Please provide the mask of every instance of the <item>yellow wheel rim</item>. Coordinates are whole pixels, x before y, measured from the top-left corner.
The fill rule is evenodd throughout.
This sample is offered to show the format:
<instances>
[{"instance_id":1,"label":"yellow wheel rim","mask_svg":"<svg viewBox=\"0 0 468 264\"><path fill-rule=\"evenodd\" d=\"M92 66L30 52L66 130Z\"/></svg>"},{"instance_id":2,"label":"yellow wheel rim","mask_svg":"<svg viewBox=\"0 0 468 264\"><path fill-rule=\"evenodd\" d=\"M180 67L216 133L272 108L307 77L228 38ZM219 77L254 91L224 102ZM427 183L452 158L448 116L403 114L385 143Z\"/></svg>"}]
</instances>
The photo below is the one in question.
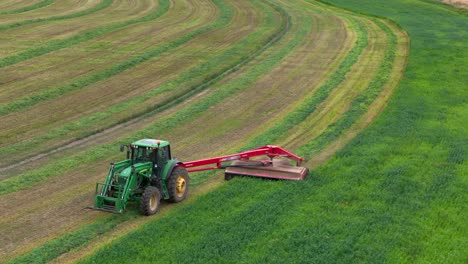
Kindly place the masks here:
<instances>
[{"instance_id":1,"label":"yellow wheel rim","mask_svg":"<svg viewBox=\"0 0 468 264\"><path fill-rule=\"evenodd\" d=\"M149 202L149 206L151 211L155 211L157 208L158 201L157 200L157 194L156 196L155 194L151 196Z\"/></svg>"},{"instance_id":2,"label":"yellow wheel rim","mask_svg":"<svg viewBox=\"0 0 468 264\"><path fill-rule=\"evenodd\" d=\"M184 175L179 175L176 182L176 192L178 197L179 197L183 196L185 192L187 187L186 185L186 181Z\"/></svg>"}]
</instances>

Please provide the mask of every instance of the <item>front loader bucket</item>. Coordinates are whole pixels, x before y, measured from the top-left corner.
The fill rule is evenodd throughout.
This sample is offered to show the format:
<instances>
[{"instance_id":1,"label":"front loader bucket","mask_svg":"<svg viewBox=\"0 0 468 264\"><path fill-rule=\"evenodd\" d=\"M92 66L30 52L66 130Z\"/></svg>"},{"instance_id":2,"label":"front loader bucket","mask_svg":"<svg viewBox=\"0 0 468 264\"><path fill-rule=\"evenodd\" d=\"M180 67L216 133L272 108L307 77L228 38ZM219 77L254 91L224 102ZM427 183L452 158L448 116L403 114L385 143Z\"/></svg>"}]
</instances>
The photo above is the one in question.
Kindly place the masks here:
<instances>
[{"instance_id":1,"label":"front loader bucket","mask_svg":"<svg viewBox=\"0 0 468 264\"><path fill-rule=\"evenodd\" d=\"M113 191L114 192L102 191L107 185L101 183L97 183L95 191L95 202L94 207L90 207L90 209L98 210L107 212L116 213L122 213L124 210L124 206L123 202L121 198L119 198L120 193ZM121 187L118 185L108 185L107 187L113 189Z\"/></svg>"},{"instance_id":2,"label":"front loader bucket","mask_svg":"<svg viewBox=\"0 0 468 264\"><path fill-rule=\"evenodd\" d=\"M266 161L234 161L230 166L226 168L225 173L225 179L229 180L236 175L245 176L257 177L273 179L290 180L302 180L306 177L308 170L307 168L298 166L293 166L287 161L274 158L272 162Z\"/></svg>"}]
</instances>

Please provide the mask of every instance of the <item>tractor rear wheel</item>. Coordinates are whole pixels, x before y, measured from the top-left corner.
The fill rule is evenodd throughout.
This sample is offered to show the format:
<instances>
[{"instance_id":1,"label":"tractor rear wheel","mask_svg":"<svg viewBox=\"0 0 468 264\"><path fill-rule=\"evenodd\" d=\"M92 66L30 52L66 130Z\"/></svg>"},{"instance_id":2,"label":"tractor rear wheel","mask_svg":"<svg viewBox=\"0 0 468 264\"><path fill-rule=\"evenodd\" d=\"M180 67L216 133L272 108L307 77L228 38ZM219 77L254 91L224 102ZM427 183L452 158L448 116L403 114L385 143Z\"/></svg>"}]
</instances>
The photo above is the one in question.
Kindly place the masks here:
<instances>
[{"instance_id":1,"label":"tractor rear wheel","mask_svg":"<svg viewBox=\"0 0 468 264\"><path fill-rule=\"evenodd\" d=\"M175 167L168 179L167 181L167 185L169 194L169 201L171 202L175 202L175 203L183 201L186 197L188 192L189 178L189 177L188 173L186 169L182 167Z\"/></svg>"},{"instance_id":2,"label":"tractor rear wheel","mask_svg":"<svg viewBox=\"0 0 468 264\"><path fill-rule=\"evenodd\" d=\"M140 209L143 214L148 216L151 215L155 214L159 209L160 206L161 194L157 187L152 186L148 186L144 191L140 203Z\"/></svg>"}]
</instances>

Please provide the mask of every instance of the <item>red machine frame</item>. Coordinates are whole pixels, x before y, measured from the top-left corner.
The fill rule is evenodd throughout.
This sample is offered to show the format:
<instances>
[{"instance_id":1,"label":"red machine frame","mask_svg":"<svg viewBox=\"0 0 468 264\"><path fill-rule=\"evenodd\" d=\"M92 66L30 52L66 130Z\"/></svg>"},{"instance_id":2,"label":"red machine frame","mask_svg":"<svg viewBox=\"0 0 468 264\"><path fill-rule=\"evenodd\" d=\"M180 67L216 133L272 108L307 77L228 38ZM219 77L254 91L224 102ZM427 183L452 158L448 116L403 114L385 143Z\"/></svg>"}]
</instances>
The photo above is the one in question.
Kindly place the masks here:
<instances>
[{"instance_id":1,"label":"red machine frame","mask_svg":"<svg viewBox=\"0 0 468 264\"><path fill-rule=\"evenodd\" d=\"M184 162L180 164L182 166L187 169L188 172L194 172L207 170L218 169L223 169L222 163L237 160L248 160L253 157L263 156L267 156L271 159L275 157L284 157L296 161L296 165L300 166L303 160L303 158L292 153L278 146L272 145L267 145L265 146L246 151L240 153L204 159L194 161ZM198 168L198 167L212 165L210 164L215 164L215 166ZM260 161L265 163L269 161L267 161Z\"/></svg>"}]
</instances>

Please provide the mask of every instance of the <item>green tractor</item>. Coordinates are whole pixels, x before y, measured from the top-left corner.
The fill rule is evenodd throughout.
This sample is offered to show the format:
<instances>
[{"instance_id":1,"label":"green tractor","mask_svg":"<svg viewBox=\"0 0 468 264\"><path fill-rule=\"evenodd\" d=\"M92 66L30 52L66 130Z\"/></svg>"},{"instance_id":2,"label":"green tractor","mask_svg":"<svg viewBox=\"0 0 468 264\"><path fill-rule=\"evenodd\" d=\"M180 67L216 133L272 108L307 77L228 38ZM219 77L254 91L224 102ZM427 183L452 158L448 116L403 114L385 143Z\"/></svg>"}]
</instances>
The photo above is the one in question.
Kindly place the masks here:
<instances>
[{"instance_id":1,"label":"green tractor","mask_svg":"<svg viewBox=\"0 0 468 264\"><path fill-rule=\"evenodd\" d=\"M161 199L167 200L175 203L183 201L187 196L189 181L188 173L178 160L172 158L170 148L169 142L161 140L149 139L142 139L131 144L120 146L120 152L126 151L126 159L111 164L104 183L97 183L96 188L94 209L116 213L120 213L124 212L128 201L135 201L139 202L142 213L146 215L150 215L154 214L158 211Z\"/></svg>"},{"instance_id":2,"label":"green tractor","mask_svg":"<svg viewBox=\"0 0 468 264\"><path fill-rule=\"evenodd\" d=\"M306 177L308 169L300 166L302 158L278 146L268 145L239 153L186 162L181 162L172 157L169 142L155 139L143 139L130 144L121 146L121 152L126 151L126 159L111 164L104 183L97 183L95 193L95 204L93 209L116 213L123 213L128 201L135 201L140 203L140 209L144 215L152 215L158 211L161 199L167 200L171 202L181 202L187 197L189 178L188 173L216 169L225 169L225 179L229 180L236 176L244 176L286 180L302 180ZM287 158L297 162L295 166L277 158ZM265 160L249 159L257 156L268 156Z\"/></svg>"}]
</instances>

